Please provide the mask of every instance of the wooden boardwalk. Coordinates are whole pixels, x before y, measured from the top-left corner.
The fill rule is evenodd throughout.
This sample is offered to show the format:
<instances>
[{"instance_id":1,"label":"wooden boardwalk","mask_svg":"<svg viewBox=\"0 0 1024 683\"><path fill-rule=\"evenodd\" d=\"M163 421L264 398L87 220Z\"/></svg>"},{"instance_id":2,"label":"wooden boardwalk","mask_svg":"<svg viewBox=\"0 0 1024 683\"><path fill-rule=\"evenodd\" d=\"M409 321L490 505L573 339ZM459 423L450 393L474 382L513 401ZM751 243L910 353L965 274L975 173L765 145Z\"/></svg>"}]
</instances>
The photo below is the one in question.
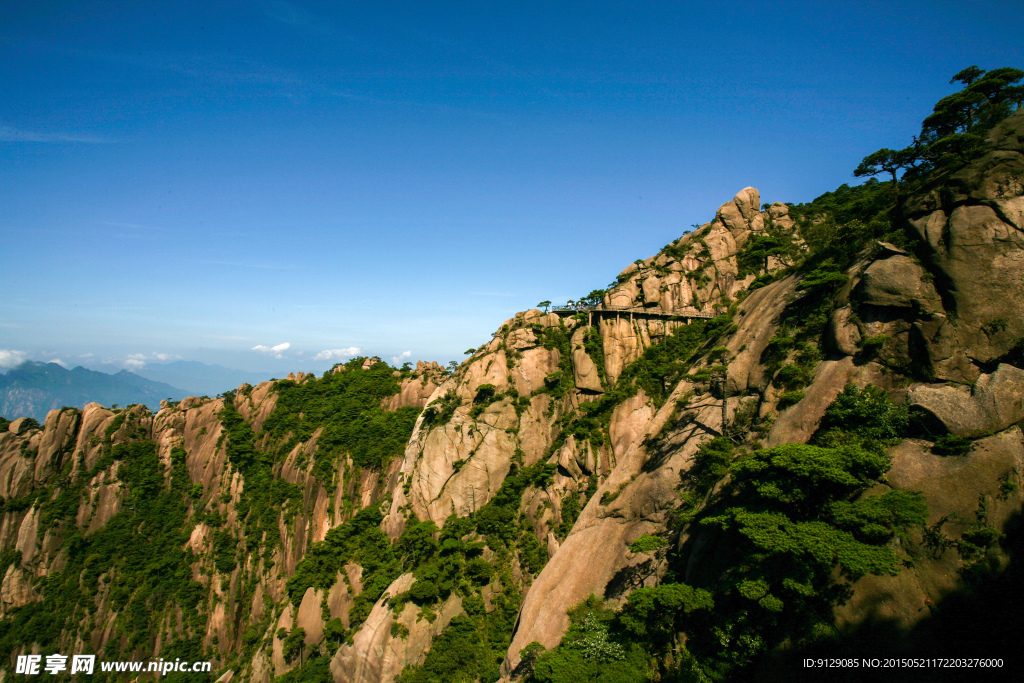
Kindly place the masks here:
<instances>
[{"instance_id":1,"label":"wooden boardwalk","mask_svg":"<svg viewBox=\"0 0 1024 683\"><path fill-rule=\"evenodd\" d=\"M706 309L702 310L692 307L685 307L667 314L659 309L637 307L613 307L601 305L591 306L581 306L573 304L552 305L549 311L561 315L571 315L583 312L601 315L620 315L627 314L631 316L640 316L664 319L713 319L717 314L714 310Z\"/></svg>"}]
</instances>

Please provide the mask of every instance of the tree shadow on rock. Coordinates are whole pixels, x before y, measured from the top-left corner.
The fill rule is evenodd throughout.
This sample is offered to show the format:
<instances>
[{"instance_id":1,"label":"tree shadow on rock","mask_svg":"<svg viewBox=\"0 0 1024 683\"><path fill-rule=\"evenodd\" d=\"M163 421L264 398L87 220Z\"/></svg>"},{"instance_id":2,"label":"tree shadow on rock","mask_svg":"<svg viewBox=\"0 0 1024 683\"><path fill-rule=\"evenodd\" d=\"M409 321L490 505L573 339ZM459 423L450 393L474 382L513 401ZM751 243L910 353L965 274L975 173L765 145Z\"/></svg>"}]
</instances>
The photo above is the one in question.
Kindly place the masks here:
<instances>
[{"instance_id":1,"label":"tree shadow on rock","mask_svg":"<svg viewBox=\"0 0 1024 683\"><path fill-rule=\"evenodd\" d=\"M1024 526L1024 516L1019 511L1008 521L1002 546L1010 560L1002 571L989 566L964 577L966 586L930 605L931 614L909 630L903 629L893 620L876 620L848 628L834 638L785 652L772 653L735 680L780 682L805 681L861 681L884 680L913 681L970 681L1011 680L1019 675L1024 658ZM939 668L934 661L921 668L910 668L895 659L958 659L1002 659L1002 667ZM804 660L814 660L812 667Z\"/></svg>"}]
</instances>

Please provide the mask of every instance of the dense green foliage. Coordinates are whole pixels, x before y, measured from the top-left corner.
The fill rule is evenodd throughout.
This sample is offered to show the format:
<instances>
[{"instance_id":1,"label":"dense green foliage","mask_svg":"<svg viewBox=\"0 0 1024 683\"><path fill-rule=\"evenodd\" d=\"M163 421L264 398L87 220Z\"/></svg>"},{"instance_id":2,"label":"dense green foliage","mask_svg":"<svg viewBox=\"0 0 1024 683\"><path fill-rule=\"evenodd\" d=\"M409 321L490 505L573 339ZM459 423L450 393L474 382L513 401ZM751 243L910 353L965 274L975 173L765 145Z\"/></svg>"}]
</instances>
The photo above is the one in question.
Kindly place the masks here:
<instances>
[{"instance_id":1,"label":"dense green foliage","mask_svg":"<svg viewBox=\"0 0 1024 683\"><path fill-rule=\"evenodd\" d=\"M893 445L906 435L909 423L906 405L893 403L882 389L869 384L862 389L849 384L827 409L813 441L821 445L859 444L863 448L880 453L885 447Z\"/></svg>"},{"instance_id":2,"label":"dense green foliage","mask_svg":"<svg viewBox=\"0 0 1024 683\"><path fill-rule=\"evenodd\" d=\"M195 563L226 591L228 575L243 567L236 591L242 603L251 597L257 578L249 558L269 560L281 540L279 524L302 508L302 489L276 475L275 470L296 443L323 427L312 473L331 489L339 454L350 454L357 465L376 468L401 451L410 434L417 410L383 411L381 402L400 388L394 369L382 363L365 370L354 366L320 379L279 383L277 407L259 438L235 407L234 392L225 393L218 416L223 428L220 440L230 464L244 479L236 506L239 527L228 527L214 500L206 510L191 507L203 498L203 486L191 481L182 447L171 448L169 467L161 461L136 412L119 410L93 445L101 446L100 458L90 470L81 465L72 477L73 457L64 453L50 483L38 487L23 500L4 501L4 510L15 512L39 506L41 529L57 535L67 553L63 567L36 583L43 600L10 611L0 623L0 658L27 644L37 643L45 654L66 646L65 639L74 634L103 603L118 613L118 635L105 649L109 658L141 658L153 653L161 621L169 610L181 610L184 632L168 643L166 632L161 639L161 654L199 660L213 655L202 650L210 586L191 580ZM120 508L101 530L85 535L74 521L89 482L102 472L114 473L121 486ZM367 590L353 611L363 617L388 582L389 573L374 566L374 542L390 548L390 542L378 529L379 517L368 524L378 535L369 534L363 517L354 521L359 541L349 555L368 565ZM208 558L196 557L188 547L189 534L198 521L210 527L211 552ZM243 655L252 655L269 623L252 624L243 637ZM295 656L302 650L301 637L292 632L288 654ZM4 568L21 560L15 552L0 556ZM472 578L479 582L488 570L475 564Z\"/></svg>"},{"instance_id":3,"label":"dense green foliage","mask_svg":"<svg viewBox=\"0 0 1024 683\"><path fill-rule=\"evenodd\" d=\"M238 550L254 549L262 545L264 557L269 559L275 546L281 544L277 521L282 511L295 510L301 503L302 496L299 487L273 475L275 455L255 447L255 436L251 428L234 407L233 394L224 395L224 404L218 415L223 426L222 438L229 461L238 469L246 482L236 507L245 532ZM230 567L233 560L228 557L232 550L228 541L223 535L217 539L223 544L218 555L218 567Z\"/></svg>"},{"instance_id":4,"label":"dense green foliage","mask_svg":"<svg viewBox=\"0 0 1024 683\"><path fill-rule=\"evenodd\" d=\"M42 600L11 611L0 624L0 657L6 661L15 647L36 642L46 653L57 651L62 631L74 632L83 615L93 612L107 596L112 608L120 611L124 635L114 643L123 652L144 656L152 650L158 632L151 616L172 604L182 609L188 635L165 646L184 657L201 659L200 634L206 620L201 611L206 590L192 579L191 564L195 558L185 547L189 534L184 529L188 504L187 492L190 484L181 448L173 450L169 486L165 484L165 469L151 440L116 445L91 471L81 471L76 480L63 479L64 487L46 510L50 524L61 532L67 560L61 570L50 574L39 584ZM99 472L116 463L118 478L124 487L121 508L100 531L87 535L79 531L74 519L82 486Z\"/></svg>"},{"instance_id":5,"label":"dense green foliage","mask_svg":"<svg viewBox=\"0 0 1024 683\"><path fill-rule=\"evenodd\" d=\"M355 562L363 567L362 581L364 588L351 609L349 617L352 622L359 623L368 615L370 609L386 588L401 572L402 566L388 537L380 530L379 525L383 517L379 510L369 506L358 512L351 520L330 530L323 541L312 544L288 581L286 587L293 604L298 605L306 591L310 587L326 590L332 586L347 562ZM411 524L410 529L415 530L415 526Z\"/></svg>"},{"instance_id":6,"label":"dense green foliage","mask_svg":"<svg viewBox=\"0 0 1024 683\"><path fill-rule=\"evenodd\" d=\"M766 228L765 234L754 236L747 240L743 247L737 255L738 271L738 277L744 277L751 273L757 274L768 270L771 257L785 263L792 261L797 256L797 249L791 235L780 230L776 226L769 224Z\"/></svg>"},{"instance_id":7,"label":"dense green foliage","mask_svg":"<svg viewBox=\"0 0 1024 683\"><path fill-rule=\"evenodd\" d=\"M640 357L624 369L620 377L618 386L624 388L634 384L642 389L658 406L662 405L672 390L690 369L692 362L702 349L709 349L718 338L730 331L732 324L731 316L724 314L708 320L696 320L675 330L661 342L648 347Z\"/></svg>"},{"instance_id":8,"label":"dense green foliage","mask_svg":"<svg viewBox=\"0 0 1024 683\"><path fill-rule=\"evenodd\" d=\"M360 367L365 359L360 357L348 362L343 372L329 372L319 379L308 379L300 383L287 380L278 381L275 387L278 397L274 412L265 421L262 429L278 441L278 453L287 453L298 443L309 439L317 428L322 428L315 459L318 478L330 488L338 454L349 454L355 464L362 467L381 468L395 455L401 454L411 434L419 409L409 406L393 412L382 410L381 401L399 392L401 376L396 377L394 368L385 363L378 362L364 370Z\"/></svg>"},{"instance_id":9,"label":"dense green foliage","mask_svg":"<svg viewBox=\"0 0 1024 683\"><path fill-rule=\"evenodd\" d=\"M423 424L428 428L438 425L447 423L453 416L457 408L461 405L461 401L454 391L448 391L443 397L436 399L428 404L423 413Z\"/></svg>"},{"instance_id":10,"label":"dense green foliage","mask_svg":"<svg viewBox=\"0 0 1024 683\"><path fill-rule=\"evenodd\" d=\"M905 410L891 403L883 392L870 386L863 389L847 388L828 409L826 421L814 440L826 446L791 444L742 455L728 438L720 437L703 444L683 485L691 512L680 518L690 541L669 553L670 571L661 586L634 591L619 614L603 611L593 599L574 614L573 625L559 647L536 658L532 679L551 683L575 680L629 681L655 678L689 680L729 678L758 661L777 643L812 641L830 633L833 607L848 599L851 582L867 574L895 574L901 566L888 541L905 529L924 526L926 510L920 495L898 491L866 496L864 491L881 481L890 464L880 445L898 439L907 425ZM658 547L657 538L641 537L634 543L637 551L650 552ZM687 648L680 648L675 635L681 631L687 635ZM611 663L630 662L620 670Z\"/></svg>"},{"instance_id":11,"label":"dense green foliage","mask_svg":"<svg viewBox=\"0 0 1024 683\"><path fill-rule=\"evenodd\" d=\"M602 683L639 682L648 680L648 669L647 658L639 642L632 642L611 632L615 615L612 611L602 608L599 601L593 597L570 612L570 626L559 647L538 657L533 667L532 680L548 683L560 683L572 681L593 681Z\"/></svg>"},{"instance_id":12,"label":"dense green foliage","mask_svg":"<svg viewBox=\"0 0 1024 683\"><path fill-rule=\"evenodd\" d=\"M475 681L490 681L498 679L500 663L510 642L519 604L518 599L508 599L512 595L508 591L499 596L494 608L489 612L485 610L483 601L476 593L463 598L465 614L454 617L448 627L433 643L422 666L409 666L398 679L398 683L471 683Z\"/></svg>"}]
</instances>

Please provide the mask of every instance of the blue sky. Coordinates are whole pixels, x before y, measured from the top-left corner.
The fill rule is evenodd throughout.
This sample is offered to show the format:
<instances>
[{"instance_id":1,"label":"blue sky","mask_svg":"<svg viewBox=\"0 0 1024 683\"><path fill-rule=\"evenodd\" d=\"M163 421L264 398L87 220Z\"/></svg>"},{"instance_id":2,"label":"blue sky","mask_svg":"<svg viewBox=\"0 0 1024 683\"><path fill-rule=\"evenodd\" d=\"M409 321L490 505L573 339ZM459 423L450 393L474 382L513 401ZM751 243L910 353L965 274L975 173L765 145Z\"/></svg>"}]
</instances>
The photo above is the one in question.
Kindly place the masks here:
<instances>
[{"instance_id":1,"label":"blue sky","mask_svg":"<svg viewBox=\"0 0 1024 683\"><path fill-rule=\"evenodd\" d=\"M847 181L860 158L880 147L907 144L936 100L953 91L948 78L967 65L1024 67L1024 4L1019 2L681 3L341 3L274 0L261 2L0 2L0 240L0 366L26 357L111 370L178 357L264 371L322 370L351 353L447 362L485 341L504 319L545 299L565 300L605 285L631 261L654 254L749 184L760 189L763 201L805 202Z\"/></svg>"}]
</instances>

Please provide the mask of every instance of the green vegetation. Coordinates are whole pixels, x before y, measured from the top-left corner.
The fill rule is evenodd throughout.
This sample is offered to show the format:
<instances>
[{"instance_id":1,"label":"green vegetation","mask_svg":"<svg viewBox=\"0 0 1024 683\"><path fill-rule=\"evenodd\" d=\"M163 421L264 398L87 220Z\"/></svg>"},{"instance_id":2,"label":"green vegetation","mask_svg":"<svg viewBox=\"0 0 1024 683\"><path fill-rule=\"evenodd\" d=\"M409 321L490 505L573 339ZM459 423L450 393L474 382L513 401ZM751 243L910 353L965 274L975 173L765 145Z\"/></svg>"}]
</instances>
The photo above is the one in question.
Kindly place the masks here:
<instances>
[{"instance_id":1,"label":"green vegetation","mask_svg":"<svg viewBox=\"0 0 1024 683\"><path fill-rule=\"evenodd\" d=\"M570 612L570 626L559 647L536 658L533 668L531 680L547 683L567 683L571 681L638 682L648 680L646 656L639 643L630 643L612 631L615 615L612 611L602 608L600 601L593 596Z\"/></svg>"},{"instance_id":2,"label":"green vegetation","mask_svg":"<svg viewBox=\"0 0 1024 683\"><path fill-rule=\"evenodd\" d=\"M923 120L920 136L915 137L912 146L899 150L883 148L865 157L853 174L859 177L890 173L892 185L917 181L935 173L951 170L963 165L980 153L985 135L997 124L1018 109L1024 101L1024 86L1015 85L1024 78L1024 71L1012 68L1001 68L986 72L974 65L955 74L949 82L963 84L963 89L942 99L935 105L933 113ZM903 177L898 180L897 173L904 171Z\"/></svg>"},{"instance_id":3,"label":"green vegetation","mask_svg":"<svg viewBox=\"0 0 1024 683\"><path fill-rule=\"evenodd\" d=\"M852 582L868 574L896 574L902 566L889 541L908 528L923 527L927 510L919 494L897 491L876 495L864 494L884 476L890 463L878 443L891 443L907 425L905 412L874 387L848 387L828 409L825 428L815 436L816 445L792 444L742 454L728 438L720 437L703 444L684 483L689 512L681 517L676 532L688 535L681 549L669 551L670 571L661 585L632 592L625 607L617 614L604 609L593 597L574 611L571 629L558 647L534 658L532 681L722 680L740 675L782 641L798 644L817 640L831 633L832 608L848 599ZM633 545L646 553L658 548L658 537L641 537ZM692 571L692 553L701 553L698 572ZM987 548L988 536L979 531L976 545ZM675 634L686 633L686 648L682 648Z\"/></svg>"},{"instance_id":4,"label":"green vegetation","mask_svg":"<svg viewBox=\"0 0 1024 683\"><path fill-rule=\"evenodd\" d=\"M383 468L392 457L402 453L420 409L408 407L392 412L381 409L382 401L398 392L402 376L396 377L394 368L383 362L375 363L365 370L360 369L366 358L358 357L346 363L343 371L326 373L322 378L297 383L286 380L278 381L275 386L278 396L274 412L268 417L263 426L264 431L277 441L277 455L287 454L297 443L307 441L318 427L324 429L318 440L316 463L327 463L320 467L318 479L330 488L330 476L336 469L336 456L347 453L359 467Z\"/></svg>"},{"instance_id":5,"label":"green vegetation","mask_svg":"<svg viewBox=\"0 0 1024 683\"><path fill-rule=\"evenodd\" d=\"M708 320L697 320L678 328L669 336L647 348L639 358L624 369L615 388L621 392L635 391L634 387L642 388L657 406L661 406L675 386L683 379L702 350L711 348L716 340L733 329L731 315L724 314Z\"/></svg>"},{"instance_id":6,"label":"green vegetation","mask_svg":"<svg viewBox=\"0 0 1024 683\"><path fill-rule=\"evenodd\" d=\"M483 601L474 594L464 599L463 604L466 614L454 617L448 627L433 643L422 666L408 666L397 679L397 683L448 683L452 681L492 681L498 679L500 663L511 640L510 636L515 622L518 602L503 601L490 612L485 611Z\"/></svg>"},{"instance_id":7,"label":"green vegetation","mask_svg":"<svg viewBox=\"0 0 1024 683\"><path fill-rule=\"evenodd\" d=\"M906 405L892 403L883 390L873 385L868 385L861 389L849 384L828 408L813 439L814 443L825 446L855 445L880 454L887 447L894 445L907 434L909 420Z\"/></svg>"},{"instance_id":8,"label":"green vegetation","mask_svg":"<svg viewBox=\"0 0 1024 683\"><path fill-rule=\"evenodd\" d=\"M312 544L286 584L286 590L296 607L309 587L327 590L332 586L347 562L356 562L363 567L362 581L364 588L349 612L350 623L359 624L365 619L373 605L390 583L400 575L402 566L388 537L380 530L379 525L383 517L379 510L369 506L358 512L351 520L330 530L323 541ZM416 533L416 525L410 525L407 533Z\"/></svg>"},{"instance_id":9,"label":"green vegetation","mask_svg":"<svg viewBox=\"0 0 1024 683\"><path fill-rule=\"evenodd\" d=\"M974 444L971 440L952 434L939 435L935 440L932 450L936 454L948 456L962 456L967 455L971 450Z\"/></svg>"},{"instance_id":10,"label":"green vegetation","mask_svg":"<svg viewBox=\"0 0 1024 683\"><path fill-rule=\"evenodd\" d=\"M221 438L229 461L241 474L246 482L236 507L243 532L241 540L246 544L238 549L243 551L263 545L263 557L269 560L275 547L280 545L278 522L281 512L295 511L302 503L302 493L298 486L273 475L275 457L273 453L256 448L254 434L250 426L235 409L232 394L228 393L223 396L224 404L218 415L223 427ZM215 543L220 542L217 566L227 568L232 566L230 539L222 535L215 538ZM280 450L277 457L284 458Z\"/></svg>"},{"instance_id":11,"label":"green vegetation","mask_svg":"<svg viewBox=\"0 0 1024 683\"><path fill-rule=\"evenodd\" d=\"M662 547L666 546L667 542L663 539L657 536L645 534L629 544L629 550L634 553L651 553Z\"/></svg>"},{"instance_id":12,"label":"green vegetation","mask_svg":"<svg viewBox=\"0 0 1024 683\"><path fill-rule=\"evenodd\" d=\"M798 403L805 398L805 393L801 391L795 390L793 391L788 391L781 395L777 404L777 408L780 410L789 407Z\"/></svg>"},{"instance_id":13,"label":"green vegetation","mask_svg":"<svg viewBox=\"0 0 1024 683\"><path fill-rule=\"evenodd\" d=\"M90 471L82 471L74 482L56 497L46 511L51 526L62 534L67 560L62 569L48 575L38 586L43 599L10 611L0 623L0 658L9 659L14 648L35 642L47 653L56 651L62 631L76 632L83 614L93 611L104 598L121 614L120 621L125 632L124 653L151 653L157 636L157 625L152 616L173 605L182 610L187 635L167 645L179 654L201 660L200 635L205 624L204 586L192 580L192 552L185 549L189 534L185 529L190 481L184 463L184 452L177 448L173 454L169 485L165 485L165 470L153 441L140 441L118 445ZM74 522L82 487L100 471L118 462L117 476L124 487L120 509L100 531L85 536ZM18 560L5 554L5 563Z\"/></svg>"},{"instance_id":14,"label":"green vegetation","mask_svg":"<svg viewBox=\"0 0 1024 683\"><path fill-rule=\"evenodd\" d=\"M442 398L436 399L429 404L425 409L423 415L423 423L428 429L438 425L446 424L451 419L454 414L456 409L461 405L461 401L454 391L448 391Z\"/></svg>"},{"instance_id":15,"label":"green vegetation","mask_svg":"<svg viewBox=\"0 0 1024 683\"><path fill-rule=\"evenodd\" d=\"M797 250L791 235L785 233L772 225L767 225L766 234L754 236L747 241L737 255L737 260L739 269L738 277L745 277L749 274L759 274L768 270L770 258L776 258L784 264L793 260L797 254Z\"/></svg>"}]
</instances>

